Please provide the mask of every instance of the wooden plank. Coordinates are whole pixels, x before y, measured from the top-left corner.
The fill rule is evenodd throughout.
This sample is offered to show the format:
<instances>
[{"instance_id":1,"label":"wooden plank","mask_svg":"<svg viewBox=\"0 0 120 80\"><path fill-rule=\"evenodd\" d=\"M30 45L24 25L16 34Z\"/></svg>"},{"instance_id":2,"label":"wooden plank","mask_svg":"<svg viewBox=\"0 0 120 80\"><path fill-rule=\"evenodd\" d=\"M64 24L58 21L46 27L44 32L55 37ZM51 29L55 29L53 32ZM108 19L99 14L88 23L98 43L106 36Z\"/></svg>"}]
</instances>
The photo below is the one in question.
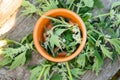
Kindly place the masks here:
<instances>
[{"instance_id":1,"label":"wooden plank","mask_svg":"<svg viewBox=\"0 0 120 80\"><path fill-rule=\"evenodd\" d=\"M38 19L34 19L37 17L35 17L21 16L21 11L18 12L20 13L18 13L16 18L16 22L13 28L7 33L0 37L1 38L6 37L13 40L17 40L18 41L26 35L32 32L36 21ZM29 70L27 70L26 66L30 65L39 64L41 61L42 60L39 54L34 52L33 55L31 62L27 64L28 65L21 67L16 68L18 69L13 70L9 70L9 68L7 66L3 68L0 68L0 80L19 80L17 79L22 80L29 80L30 76L30 74Z\"/></svg>"},{"instance_id":2,"label":"wooden plank","mask_svg":"<svg viewBox=\"0 0 120 80\"><path fill-rule=\"evenodd\" d=\"M115 73L120 69L120 61L118 60L116 60L113 64L111 60L107 59L104 61L104 65L98 76L96 76L94 72L91 71L91 70L86 73L82 78L82 80L110 80Z\"/></svg>"}]
</instances>

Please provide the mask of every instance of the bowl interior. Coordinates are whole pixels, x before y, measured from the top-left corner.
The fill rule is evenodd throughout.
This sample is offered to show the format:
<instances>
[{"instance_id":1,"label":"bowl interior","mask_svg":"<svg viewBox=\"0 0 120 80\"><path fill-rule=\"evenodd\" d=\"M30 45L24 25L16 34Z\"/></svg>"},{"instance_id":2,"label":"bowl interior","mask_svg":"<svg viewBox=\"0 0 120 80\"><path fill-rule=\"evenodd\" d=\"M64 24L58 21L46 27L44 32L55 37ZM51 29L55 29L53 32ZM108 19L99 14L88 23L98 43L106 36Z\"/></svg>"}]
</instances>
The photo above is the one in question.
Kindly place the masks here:
<instances>
[{"instance_id":1,"label":"bowl interior","mask_svg":"<svg viewBox=\"0 0 120 80\"><path fill-rule=\"evenodd\" d=\"M42 16L40 18L37 22L34 29L34 36L33 34L34 38L34 42L35 46L40 54L45 58L51 61L58 62L64 62L72 59L78 55L82 50L85 44L86 40L86 29L84 24L81 18L73 12L65 9L55 9L53 10L52 10L46 13ZM76 51L69 56L62 57L58 57L54 58L53 56L49 55L49 54L40 44L41 40L43 43L44 39L43 35L44 31L44 26L48 24L49 23L49 19L45 18L44 16L56 17L60 16L66 18L68 18L78 24L79 27L81 31L82 35L82 39L81 43Z\"/></svg>"}]
</instances>

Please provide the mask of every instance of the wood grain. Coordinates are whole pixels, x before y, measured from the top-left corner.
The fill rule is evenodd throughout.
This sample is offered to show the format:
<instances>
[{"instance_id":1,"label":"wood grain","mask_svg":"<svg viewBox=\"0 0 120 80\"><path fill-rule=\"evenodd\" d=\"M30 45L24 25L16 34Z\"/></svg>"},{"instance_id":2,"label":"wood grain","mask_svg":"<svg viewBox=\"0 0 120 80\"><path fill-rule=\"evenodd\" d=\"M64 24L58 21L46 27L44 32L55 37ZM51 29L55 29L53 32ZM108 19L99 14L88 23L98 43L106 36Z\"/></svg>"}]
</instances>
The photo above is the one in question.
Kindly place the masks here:
<instances>
[{"instance_id":1,"label":"wood grain","mask_svg":"<svg viewBox=\"0 0 120 80\"><path fill-rule=\"evenodd\" d=\"M96 74L90 70L87 72L86 73L82 78L82 80L110 80L115 73L120 69L120 61L118 60L116 60L113 64L111 60L107 59L104 61L104 65L98 76L94 75Z\"/></svg>"}]
</instances>

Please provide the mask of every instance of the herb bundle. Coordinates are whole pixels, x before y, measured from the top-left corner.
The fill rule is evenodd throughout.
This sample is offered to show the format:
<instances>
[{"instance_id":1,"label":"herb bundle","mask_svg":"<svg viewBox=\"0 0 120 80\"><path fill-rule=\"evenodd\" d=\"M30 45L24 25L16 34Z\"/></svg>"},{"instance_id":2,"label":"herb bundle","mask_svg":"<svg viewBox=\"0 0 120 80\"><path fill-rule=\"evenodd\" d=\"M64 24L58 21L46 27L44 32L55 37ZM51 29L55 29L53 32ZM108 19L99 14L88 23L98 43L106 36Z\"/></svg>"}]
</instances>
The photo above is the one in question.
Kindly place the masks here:
<instances>
[{"instance_id":1,"label":"herb bundle","mask_svg":"<svg viewBox=\"0 0 120 80\"><path fill-rule=\"evenodd\" d=\"M37 65L31 69L31 75L30 80L41 80L39 79L48 80L81 80L80 75L82 75L88 70L92 70L96 72L96 75L99 75L98 74L101 69L103 65L105 57L106 58L110 58L114 63L115 59L120 59L120 2L115 2L110 9L110 12L105 14L101 14L97 16L94 16L92 11L93 11L94 8L98 8L98 9L102 8L101 2L98 0L36 0L33 4L26 0L25 2L24 0L22 6L24 7L23 14L26 15L30 15L37 14L41 16L43 13L49 10L57 8L63 8L71 10L77 13L83 20L86 25L87 31L87 42L85 47L81 54L74 59L68 62L64 63L56 63L45 60L39 65ZM33 51L34 47L30 47L32 44L32 39L27 37L27 38L24 39L18 44L15 42L12 46L7 46L0 48L1 49L0 54L2 54L3 58L3 59L0 63L1 66L8 65L12 64L14 66L10 69L12 69L21 65L25 64L27 56L30 53L26 51ZM22 57L20 56L24 57L24 63L20 63L19 59ZM16 46L15 46L16 44L18 45ZM25 47L24 49L22 48ZM28 46L29 44L29 48Z\"/></svg>"},{"instance_id":2,"label":"herb bundle","mask_svg":"<svg viewBox=\"0 0 120 80\"><path fill-rule=\"evenodd\" d=\"M42 44L45 49L51 54L53 55L51 56L57 57L59 55L63 55L63 56L67 55L67 56L74 52L76 50L79 45L81 41L81 35L80 30L77 24L74 23L69 20L66 20L68 19L61 17L55 18L49 17L45 17L48 18L51 20L49 24L46 26L45 27L45 31L44 36L45 42Z\"/></svg>"}]
</instances>

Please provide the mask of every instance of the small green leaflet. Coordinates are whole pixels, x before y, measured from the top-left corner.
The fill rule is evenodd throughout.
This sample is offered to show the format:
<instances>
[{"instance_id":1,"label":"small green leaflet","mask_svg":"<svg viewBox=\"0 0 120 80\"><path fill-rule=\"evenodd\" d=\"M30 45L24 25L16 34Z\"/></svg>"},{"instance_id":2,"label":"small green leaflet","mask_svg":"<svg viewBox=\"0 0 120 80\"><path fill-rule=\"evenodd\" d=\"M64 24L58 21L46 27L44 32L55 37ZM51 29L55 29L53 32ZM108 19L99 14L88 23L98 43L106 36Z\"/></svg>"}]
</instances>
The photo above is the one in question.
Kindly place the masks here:
<instances>
[{"instance_id":1,"label":"small green leaflet","mask_svg":"<svg viewBox=\"0 0 120 80\"><path fill-rule=\"evenodd\" d=\"M50 70L50 67L46 67L45 72L44 70L44 74L43 77L44 75L44 80L47 80L48 76L50 76L49 74Z\"/></svg>"},{"instance_id":2,"label":"small green leaflet","mask_svg":"<svg viewBox=\"0 0 120 80\"><path fill-rule=\"evenodd\" d=\"M103 54L109 58L112 59L112 52L111 52L107 49L108 48L103 45L100 45L100 49L101 48Z\"/></svg>"},{"instance_id":3,"label":"small green leaflet","mask_svg":"<svg viewBox=\"0 0 120 80\"><path fill-rule=\"evenodd\" d=\"M33 40L33 34L32 33L24 37L23 38L20 43L24 44L29 43L31 43Z\"/></svg>"},{"instance_id":4,"label":"small green leaflet","mask_svg":"<svg viewBox=\"0 0 120 80\"><path fill-rule=\"evenodd\" d=\"M71 31L66 31L64 35L65 35L66 42L67 41L72 41L73 38L72 37Z\"/></svg>"},{"instance_id":5,"label":"small green leaflet","mask_svg":"<svg viewBox=\"0 0 120 80\"><path fill-rule=\"evenodd\" d=\"M94 63L92 67L92 70L96 71L96 75L98 75L98 73L101 69L101 68L103 65L103 60L101 56L100 57L100 52L99 54L97 50L95 50L94 54L95 58L94 59Z\"/></svg>"},{"instance_id":6,"label":"small green leaflet","mask_svg":"<svg viewBox=\"0 0 120 80\"><path fill-rule=\"evenodd\" d=\"M116 51L116 53L117 51L119 55L120 53L120 40L118 39L111 39L109 40L110 44L112 44L113 45Z\"/></svg>"},{"instance_id":7,"label":"small green leaflet","mask_svg":"<svg viewBox=\"0 0 120 80\"><path fill-rule=\"evenodd\" d=\"M97 57L95 57L93 67L92 65L92 70L95 71L96 71L96 75L98 75L99 71L101 70L101 66L99 66L100 64L99 59L98 61Z\"/></svg>"},{"instance_id":8,"label":"small green leaflet","mask_svg":"<svg viewBox=\"0 0 120 80\"><path fill-rule=\"evenodd\" d=\"M19 53L20 49L19 47L19 49L11 48L4 48L3 51L4 56L7 57L14 58L14 56L15 56ZM19 51L18 52L18 50L19 50Z\"/></svg>"},{"instance_id":9,"label":"small green leaflet","mask_svg":"<svg viewBox=\"0 0 120 80\"><path fill-rule=\"evenodd\" d=\"M4 66L12 62L12 59L9 57L5 57L1 60L3 61L0 61L0 66Z\"/></svg>"},{"instance_id":10,"label":"small green leaflet","mask_svg":"<svg viewBox=\"0 0 120 80\"><path fill-rule=\"evenodd\" d=\"M58 0L48 0L50 1L46 0L45 1L46 4L43 5L42 8L41 12L45 12L59 7L57 7L58 3Z\"/></svg>"},{"instance_id":11,"label":"small green leaflet","mask_svg":"<svg viewBox=\"0 0 120 80\"><path fill-rule=\"evenodd\" d=\"M29 1L23 0L22 5L22 6L26 8L22 11L22 15L30 15L31 17L32 14L37 12L37 7L36 9L35 5L31 4Z\"/></svg>"},{"instance_id":12,"label":"small green leaflet","mask_svg":"<svg viewBox=\"0 0 120 80\"><path fill-rule=\"evenodd\" d=\"M83 1L85 5L85 6L89 7L93 7L94 3L94 1L92 0L83 0Z\"/></svg>"},{"instance_id":13,"label":"small green leaflet","mask_svg":"<svg viewBox=\"0 0 120 80\"><path fill-rule=\"evenodd\" d=\"M57 29L55 32L56 35L60 35L67 30L69 29Z\"/></svg>"},{"instance_id":14,"label":"small green leaflet","mask_svg":"<svg viewBox=\"0 0 120 80\"><path fill-rule=\"evenodd\" d=\"M86 63L86 55L84 54L80 54L77 59L77 63L78 63L80 67L84 68Z\"/></svg>"},{"instance_id":15,"label":"small green leaflet","mask_svg":"<svg viewBox=\"0 0 120 80\"><path fill-rule=\"evenodd\" d=\"M60 42L61 42L58 36L57 36L53 34L50 38L50 44L52 48L54 48L54 44L55 45L60 48L61 48Z\"/></svg>"},{"instance_id":16,"label":"small green leaflet","mask_svg":"<svg viewBox=\"0 0 120 80\"><path fill-rule=\"evenodd\" d=\"M30 80L37 80L40 73L42 69L42 66L39 66L35 67L35 68L31 70L31 73Z\"/></svg>"},{"instance_id":17,"label":"small green leaflet","mask_svg":"<svg viewBox=\"0 0 120 80\"><path fill-rule=\"evenodd\" d=\"M70 0L66 0L66 4L69 4L73 1Z\"/></svg>"},{"instance_id":18,"label":"small green leaflet","mask_svg":"<svg viewBox=\"0 0 120 80\"><path fill-rule=\"evenodd\" d=\"M72 75L79 79L80 77L80 75L82 75L86 72L82 70L84 69L74 68L72 69L71 70Z\"/></svg>"},{"instance_id":19,"label":"small green leaflet","mask_svg":"<svg viewBox=\"0 0 120 80\"><path fill-rule=\"evenodd\" d=\"M102 0L94 0L94 4L95 8L102 9L104 7L101 1Z\"/></svg>"},{"instance_id":20,"label":"small green leaflet","mask_svg":"<svg viewBox=\"0 0 120 80\"><path fill-rule=\"evenodd\" d=\"M26 43L25 45L22 45L16 48L4 48L3 51L4 56L7 57L13 58L20 53L27 51L25 50L29 50L32 49L28 46L30 45Z\"/></svg>"},{"instance_id":21,"label":"small green leaflet","mask_svg":"<svg viewBox=\"0 0 120 80\"><path fill-rule=\"evenodd\" d=\"M26 56L25 58L26 52L24 52L22 53L16 57L15 56L14 62L13 60L11 67L10 65L10 69L13 69L21 65L24 65L26 61Z\"/></svg>"},{"instance_id":22,"label":"small green leaflet","mask_svg":"<svg viewBox=\"0 0 120 80\"><path fill-rule=\"evenodd\" d=\"M120 6L120 1L116 1L118 2L114 2L112 5L111 9L116 8L114 7Z\"/></svg>"},{"instance_id":23,"label":"small green leaflet","mask_svg":"<svg viewBox=\"0 0 120 80\"><path fill-rule=\"evenodd\" d=\"M61 77L61 75L60 74L57 74L53 75L54 76L50 79L53 80L62 80Z\"/></svg>"}]
</instances>

